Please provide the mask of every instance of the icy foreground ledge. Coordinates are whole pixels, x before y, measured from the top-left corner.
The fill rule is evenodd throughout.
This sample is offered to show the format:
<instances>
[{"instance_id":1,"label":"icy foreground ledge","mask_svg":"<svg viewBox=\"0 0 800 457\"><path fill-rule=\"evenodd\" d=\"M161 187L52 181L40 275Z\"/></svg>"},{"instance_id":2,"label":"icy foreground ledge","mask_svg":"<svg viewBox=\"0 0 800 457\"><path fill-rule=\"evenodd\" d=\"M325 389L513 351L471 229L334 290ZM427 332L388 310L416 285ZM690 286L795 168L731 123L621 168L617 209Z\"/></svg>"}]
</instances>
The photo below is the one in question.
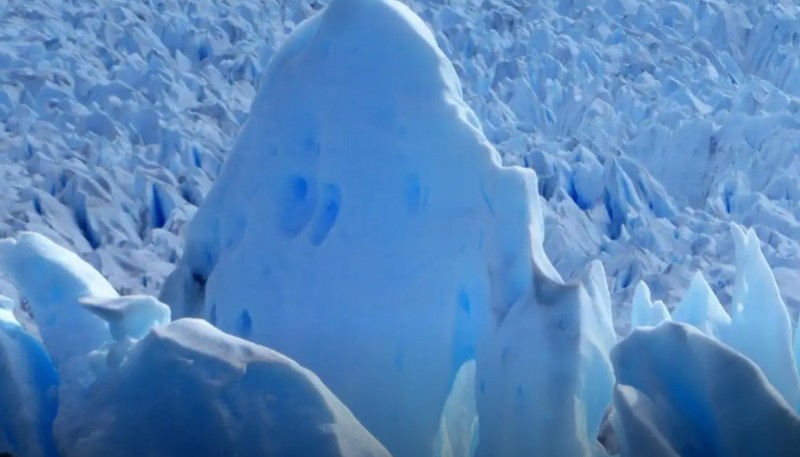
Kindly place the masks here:
<instances>
[{"instance_id":1,"label":"icy foreground ledge","mask_svg":"<svg viewBox=\"0 0 800 457\"><path fill-rule=\"evenodd\" d=\"M612 355L617 381L614 395L615 427L624 457L759 456L789 457L796 456L800 447L800 419L754 363L732 349L717 342L688 326L665 322L656 328L637 330L614 349Z\"/></svg>"},{"instance_id":2,"label":"icy foreground ledge","mask_svg":"<svg viewBox=\"0 0 800 457\"><path fill-rule=\"evenodd\" d=\"M195 457L233 455L245 457L287 457L308 456L331 457L389 457L389 453L358 422L349 411L322 383L314 374L277 352L223 333L204 321L193 319L182 319L162 327L157 327L135 346L124 365L94 387L91 397L82 407L81 415L84 419L65 432L62 457L109 456Z\"/></svg>"},{"instance_id":3,"label":"icy foreground ledge","mask_svg":"<svg viewBox=\"0 0 800 457\"><path fill-rule=\"evenodd\" d=\"M170 309L151 296L119 296L100 274L76 255L35 233L22 233L17 240L0 240L0 268L29 299L44 340L44 346L22 328L12 315L13 301L0 300L0 426L0 452L7 451L25 457L180 456L326 456L389 457L388 452L369 434L314 374L274 351L225 334L204 321L185 319L170 323Z\"/></svg>"}]
</instances>

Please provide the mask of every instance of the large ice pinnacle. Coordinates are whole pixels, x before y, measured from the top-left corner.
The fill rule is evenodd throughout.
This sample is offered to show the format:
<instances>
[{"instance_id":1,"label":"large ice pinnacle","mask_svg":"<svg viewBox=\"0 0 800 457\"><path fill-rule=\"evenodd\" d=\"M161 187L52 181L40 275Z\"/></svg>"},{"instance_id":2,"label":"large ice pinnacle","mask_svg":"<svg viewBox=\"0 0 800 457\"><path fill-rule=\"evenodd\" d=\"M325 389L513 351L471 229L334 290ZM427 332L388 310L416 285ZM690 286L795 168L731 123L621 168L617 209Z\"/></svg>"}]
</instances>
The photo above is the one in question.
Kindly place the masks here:
<instances>
[{"instance_id":1,"label":"large ice pinnacle","mask_svg":"<svg viewBox=\"0 0 800 457\"><path fill-rule=\"evenodd\" d=\"M166 283L161 298L172 307L174 316L200 315L227 331L276 349L314 371L395 457L430 455L442 410L457 368L474 356L475 333L506 313L530 288L534 258L544 277L559 277L542 252L542 224L535 174L529 170L502 167L497 153L484 137L474 115L463 101L457 76L424 23L407 8L394 0L334 0L327 9L299 27L272 60L265 72L249 120L214 187L190 226L185 255Z\"/></svg>"}]
</instances>

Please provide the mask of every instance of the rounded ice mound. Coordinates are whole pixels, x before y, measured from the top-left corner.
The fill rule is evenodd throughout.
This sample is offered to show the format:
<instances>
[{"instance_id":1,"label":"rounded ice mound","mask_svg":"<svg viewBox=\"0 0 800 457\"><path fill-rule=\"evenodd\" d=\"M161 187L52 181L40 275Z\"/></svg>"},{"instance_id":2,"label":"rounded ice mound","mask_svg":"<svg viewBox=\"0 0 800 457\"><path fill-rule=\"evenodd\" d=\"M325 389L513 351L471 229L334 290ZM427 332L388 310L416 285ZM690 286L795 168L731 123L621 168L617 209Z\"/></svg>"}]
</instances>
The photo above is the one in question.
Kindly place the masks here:
<instances>
[{"instance_id":1,"label":"rounded ice mound","mask_svg":"<svg viewBox=\"0 0 800 457\"><path fill-rule=\"evenodd\" d=\"M206 322L195 319L181 319L168 325L155 328L133 348L125 364L97 384L82 410L81 420L73 423L63 436L62 456L114 456L193 457L232 455L247 457L291 457L304 456L327 457L390 457L388 453L358 422L351 413L323 384L315 375L288 358L271 350L223 333Z\"/></svg>"},{"instance_id":2,"label":"rounded ice mound","mask_svg":"<svg viewBox=\"0 0 800 457\"><path fill-rule=\"evenodd\" d=\"M298 28L273 58L265 72L249 118L214 187L190 226L185 254L163 288L161 299L172 306L174 316L203 316L223 330L274 348L312 369L396 457L429 455L440 415L457 368L475 355L475 335L504 317L530 286L534 261L546 277L559 277L542 252L543 227L535 174L529 170L501 167L499 156L482 133L475 116L462 99L457 75L421 19L395 0L334 0L328 8Z\"/></svg>"}]
</instances>

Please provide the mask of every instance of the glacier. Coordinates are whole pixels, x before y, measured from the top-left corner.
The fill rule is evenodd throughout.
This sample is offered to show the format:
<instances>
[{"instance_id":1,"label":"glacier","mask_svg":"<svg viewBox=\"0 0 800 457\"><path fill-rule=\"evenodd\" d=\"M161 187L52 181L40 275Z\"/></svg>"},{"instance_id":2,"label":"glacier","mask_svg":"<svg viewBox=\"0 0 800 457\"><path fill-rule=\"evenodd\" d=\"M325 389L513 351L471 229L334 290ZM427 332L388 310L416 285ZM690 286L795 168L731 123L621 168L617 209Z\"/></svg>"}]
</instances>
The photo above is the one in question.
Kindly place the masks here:
<instances>
[{"instance_id":1,"label":"glacier","mask_svg":"<svg viewBox=\"0 0 800 457\"><path fill-rule=\"evenodd\" d=\"M790 119L798 107L794 46L799 8L790 2L736 1L558 2L408 0L408 4L428 25L463 83L464 97L505 163L536 168L546 225L545 250L563 277L576 277L590 257L604 262L619 333L629 331L628 309L636 284L644 279L657 300L676 304L697 269L702 269L712 290L726 302L733 295L735 261L728 233L728 220L755 228L795 322L800 305L797 208L798 186L795 147L798 125ZM23 229L42 233L85 258L125 294L156 294L182 253L187 224L211 188L247 116L265 66L294 28L327 4L328 0L242 0L236 4L169 0L139 5L122 0L87 0L74 5L52 0L32 0L4 8L0 17L0 121L6 134L0 139L2 184L0 234L7 237ZM0 292L13 296L13 286L0 282ZM697 157L690 174L679 166Z\"/></svg>"},{"instance_id":2,"label":"glacier","mask_svg":"<svg viewBox=\"0 0 800 457\"><path fill-rule=\"evenodd\" d=\"M1 418L0 452L29 455L212 454L274 455L487 456L795 455L799 404L797 312L800 308L796 154L798 7L787 2L627 2L409 1L407 7L392 0L221 2L88 0L79 4L34 0L0 6L0 189L0 293L7 295L0 317L0 402L11 411L23 400L31 408ZM248 398L274 399L258 405Z\"/></svg>"}]
</instances>

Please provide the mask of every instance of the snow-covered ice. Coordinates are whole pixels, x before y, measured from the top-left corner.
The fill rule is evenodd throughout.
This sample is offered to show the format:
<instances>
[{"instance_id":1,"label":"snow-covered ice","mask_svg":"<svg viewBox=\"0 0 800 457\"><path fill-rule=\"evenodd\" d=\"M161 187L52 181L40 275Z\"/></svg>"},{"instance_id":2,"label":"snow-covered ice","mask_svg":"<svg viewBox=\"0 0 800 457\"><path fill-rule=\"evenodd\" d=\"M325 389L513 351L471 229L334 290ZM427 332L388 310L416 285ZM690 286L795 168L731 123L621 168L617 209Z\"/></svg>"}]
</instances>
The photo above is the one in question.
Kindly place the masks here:
<instances>
[{"instance_id":1,"label":"snow-covered ice","mask_svg":"<svg viewBox=\"0 0 800 457\"><path fill-rule=\"evenodd\" d=\"M142 296L127 296L115 298L103 298L91 296L84 298L79 301L82 306L108 323L111 337L117 341L128 339L139 339L145 336L150 329L156 325L165 325L171 321L171 311L167 305L150 296L140 295Z\"/></svg>"}]
</instances>

